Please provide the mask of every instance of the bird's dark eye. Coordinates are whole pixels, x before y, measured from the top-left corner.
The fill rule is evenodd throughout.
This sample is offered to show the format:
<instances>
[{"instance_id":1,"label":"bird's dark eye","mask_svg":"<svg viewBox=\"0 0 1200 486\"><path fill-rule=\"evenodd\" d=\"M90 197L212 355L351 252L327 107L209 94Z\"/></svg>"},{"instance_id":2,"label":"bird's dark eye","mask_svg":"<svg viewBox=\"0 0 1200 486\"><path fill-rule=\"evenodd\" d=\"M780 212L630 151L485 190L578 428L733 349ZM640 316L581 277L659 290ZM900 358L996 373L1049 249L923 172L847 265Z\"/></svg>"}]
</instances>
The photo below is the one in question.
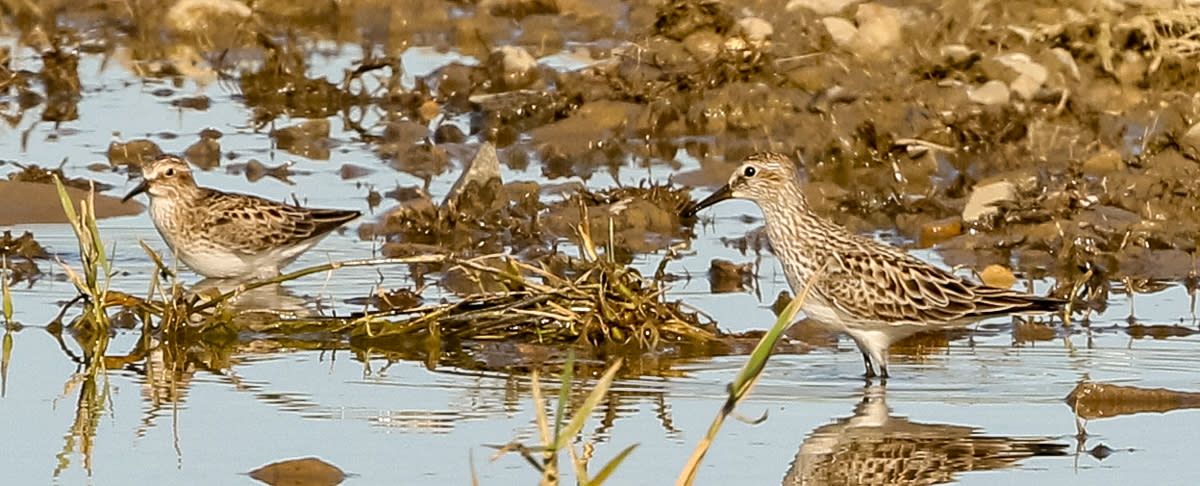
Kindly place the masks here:
<instances>
[{"instance_id":1,"label":"bird's dark eye","mask_svg":"<svg viewBox=\"0 0 1200 486\"><path fill-rule=\"evenodd\" d=\"M753 166L749 166L744 169L743 173L745 177L752 177L756 174L756 170Z\"/></svg>"},{"instance_id":2,"label":"bird's dark eye","mask_svg":"<svg viewBox=\"0 0 1200 486\"><path fill-rule=\"evenodd\" d=\"M169 168L165 171L165 175L169 177L171 177L175 175L175 169L171 168Z\"/></svg>"}]
</instances>

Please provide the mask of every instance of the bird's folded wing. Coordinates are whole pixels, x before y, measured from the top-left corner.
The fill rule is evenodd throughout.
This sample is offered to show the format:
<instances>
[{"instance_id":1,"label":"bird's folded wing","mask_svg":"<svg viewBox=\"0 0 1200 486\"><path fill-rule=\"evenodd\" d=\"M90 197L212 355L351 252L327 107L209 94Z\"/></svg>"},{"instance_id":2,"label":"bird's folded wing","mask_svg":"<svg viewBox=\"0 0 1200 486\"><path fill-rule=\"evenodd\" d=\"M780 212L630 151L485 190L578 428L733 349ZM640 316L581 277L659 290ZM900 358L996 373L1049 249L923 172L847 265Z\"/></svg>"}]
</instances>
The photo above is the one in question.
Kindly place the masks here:
<instances>
[{"instance_id":1,"label":"bird's folded wing","mask_svg":"<svg viewBox=\"0 0 1200 486\"><path fill-rule=\"evenodd\" d=\"M814 283L814 288L847 314L862 318L894 323L913 322L948 322L977 313L977 285L908 255L898 252L881 252L864 251L843 252L828 265L825 275Z\"/></svg>"},{"instance_id":2,"label":"bird's folded wing","mask_svg":"<svg viewBox=\"0 0 1200 486\"><path fill-rule=\"evenodd\" d=\"M207 203L208 209L204 223L213 242L234 250L250 254L258 252L265 248L287 246L301 242L313 236L315 225L312 217L306 209L291 206L251 196L241 195L232 198L223 193L210 198Z\"/></svg>"}]
</instances>

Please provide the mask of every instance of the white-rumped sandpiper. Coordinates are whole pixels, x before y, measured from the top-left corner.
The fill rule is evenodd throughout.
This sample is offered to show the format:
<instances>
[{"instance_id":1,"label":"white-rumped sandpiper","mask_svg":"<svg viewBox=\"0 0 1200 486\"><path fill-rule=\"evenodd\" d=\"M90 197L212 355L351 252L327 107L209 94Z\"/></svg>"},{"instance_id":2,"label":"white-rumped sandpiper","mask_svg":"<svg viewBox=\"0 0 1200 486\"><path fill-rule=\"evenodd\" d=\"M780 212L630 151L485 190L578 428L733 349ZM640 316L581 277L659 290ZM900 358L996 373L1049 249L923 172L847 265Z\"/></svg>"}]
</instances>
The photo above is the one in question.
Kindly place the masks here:
<instances>
[{"instance_id":1,"label":"white-rumped sandpiper","mask_svg":"<svg viewBox=\"0 0 1200 486\"><path fill-rule=\"evenodd\" d=\"M853 233L813 212L803 192L800 169L788 156L776 153L762 153L749 156L731 176L728 183L706 198L684 209L683 216L691 217L699 210L727 199L736 198L751 200L759 206L765 217L767 234L793 292L800 293L822 266L824 270L813 282L802 309L808 317L842 330L853 339L862 353L868 377L877 376L872 364L887 378L890 344L918 332L966 325L985 317L1015 313L1055 311L1063 305L1064 301L985 285L967 280L916 258L897 248Z\"/></svg>"},{"instance_id":2,"label":"white-rumped sandpiper","mask_svg":"<svg viewBox=\"0 0 1200 486\"><path fill-rule=\"evenodd\" d=\"M361 215L360 211L332 209L310 209L272 201L256 196L224 192L197 186L188 163L176 156L164 155L142 166L143 181L126 196L124 201L144 192L149 195L151 219L160 234L177 258L197 273L209 278L266 278L279 275L281 270L335 229Z\"/></svg>"}]
</instances>

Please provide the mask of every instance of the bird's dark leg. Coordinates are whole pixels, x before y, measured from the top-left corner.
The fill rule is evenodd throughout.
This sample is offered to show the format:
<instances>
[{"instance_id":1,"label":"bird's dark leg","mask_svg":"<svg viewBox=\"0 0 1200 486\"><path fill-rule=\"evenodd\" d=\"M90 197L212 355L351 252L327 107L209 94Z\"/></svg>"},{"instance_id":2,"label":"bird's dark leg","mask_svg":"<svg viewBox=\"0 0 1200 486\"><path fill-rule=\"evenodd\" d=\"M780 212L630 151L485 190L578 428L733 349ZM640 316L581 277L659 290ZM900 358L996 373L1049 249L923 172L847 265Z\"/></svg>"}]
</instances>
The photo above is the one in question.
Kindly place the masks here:
<instances>
[{"instance_id":1,"label":"bird's dark leg","mask_svg":"<svg viewBox=\"0 0 1200 486\"><path fill-rule=\"evenodd\" d=\"M888 370L888 366L890 359L890 350L888 347L884 347L881 354L881 358L877 363L880 369L882 379L885 383L889 375Z\"/></svg>"},{"instance_id":2,"label":"bird's dark leg","mask_svg":"<svg viewBox=\"0 0 1200 486\"><path fill-rule=\"evenodd\" d=\"M872 365L871 361L870 356L866 351L862 351L862 355L864 360L865 368L866 369L865 376L867 378L873 378L877 376Z\"/></svg>"}]
</instances>

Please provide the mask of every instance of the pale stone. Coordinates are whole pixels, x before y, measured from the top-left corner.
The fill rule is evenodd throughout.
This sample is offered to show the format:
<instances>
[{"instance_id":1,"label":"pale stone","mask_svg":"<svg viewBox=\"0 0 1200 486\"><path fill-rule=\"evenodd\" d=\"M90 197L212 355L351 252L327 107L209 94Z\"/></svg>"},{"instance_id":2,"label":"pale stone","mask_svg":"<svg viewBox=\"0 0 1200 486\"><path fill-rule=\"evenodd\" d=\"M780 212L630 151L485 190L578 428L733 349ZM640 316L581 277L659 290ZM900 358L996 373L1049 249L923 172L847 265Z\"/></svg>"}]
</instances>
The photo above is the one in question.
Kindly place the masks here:
<instances>
[{"instance_id":1,"label":"pale stone","mask_svg":"<svg viewBox=\"0 0 1200 486\"><path fill-rule=\"evenodd\" d=\"M852 49L859 55L875 57L887 56L902 40L902 27L904 23L903 17L898 9L876 4L864 4L858 6L855 17L858 25L858 34L853 40Z\"/></svg>"},{"instance_id":2,"label":"pale stone","mask_svg":"<svg viewBox=\"0 0 1200 486\"><path fill-rule=\"evenodd\" d=\"M469 183L474 182L480 186L484 186L493 179L499 180L501 176L499 159L495 146L489 142L485 142L480 147L474 159L464 168L463 172L449 190L442 203L442 207L454 207Z\"/></svg>"},{"instance_id":3,"label":"pale stone","mask_svg":"<svg viewBox=\"0 0 1200 486\"><path fill-rule=\"evenodd\" d=\"M1111 148L1103 148L1101 152L1091 157L1084 162L1081 169L1085 175L1094 175L1098 176L1113 172L1124 167L1121 155L1115 150Z\"/></svg>"},{"instance_id":4,"label":"pale stone","mask_svg":"<svg viewBox=\"0 0 1200 486\"><path fill-rule=\"evenodd\" d=\"M973 223L998 214L999 210L995 204L1016 200L1017 193L1015 185L1008 181L998 181L976 186L969 197L963 211L962 217L964 222Z\"/></svg>"},{"instance_id":5,"label":"pale stone","mask_svg":"<svg viewBox=\"0 0 1200 486\"><path fill-rule=\"evenodd\" d=\"M800 9L806 9L820 15L831 15L841 12L844 8L857 2L859 0L790 0L785 7L786 11L794 11Z\"/></svg>"},{"instance_id":6,"label":"pale stone","mask_svg":"<svg viewBox=\"0 0 1200 486\"><path fill-rule=\"evenodd\" d=\"M1070 52L1063 48L1058 47L1051 50L1050 52L1072 78L1077 81L1081 78L1079 67Z\"/></svg>"},{"instance_id":7,"label":"pale stone","mask_svg":"<svg viewBox=\"0 0 1200 486\"><path fill-rule=\"evenodd\" d=\"M1023 53L1010 53L995 57L997 62L1013 71L1017 75L1009 82L1009 89L1023 99L1028 100L1032 98L1045 82L1048 77L1048 70L1043 66L1035 62L1027 55Z\"/></svg>"},{"instance_id":8,"label":"pale stone","mask_svg":"<svg viewBox=\"0 0 1200 486\"><path fill-rule=\"evenodd\" d=\"M840 47L847 48L858 34L858 28L850 21L840 17L827 17L822 19L823 24L836 45Z\"/></svg>"},{"instance_id":9,"label":"pale stone","mask_svg":"<svg viewBox=\"0 0 1200 486\"><path fill-rule=\"evenodd\" d=\"M989 106L1000 105L1008 102L1010 94L1008 88L1004 82L996 80L988 82L981 86L968 89L967 94L967 98L973 102Z\"/></svg>"},{"instance_id":10,"label":"pale stone","mask_svg":"<svg viewBox=\"0 0 1200 486\"><path fill-rule=\"evenodd\" d=\"M1200 160L1200 123L1190 126L1179 141L1181 152L1194 160Z\"/></svg>"},{"instance_id":11,"label":"pale stone","mask_svg":"<svg viewBox=\"0 0 1200 486\"><path fill-rule=\"evenodd\" d=\"M690 34L684 38L682 42L686 50L700 62L709 62L715 59L719 53L724 43L724 39L718 34L710 30L701 30Z\"/></svg>"},{"instance_id":12,"label":"pale stone","mask_svg":"<svg viewBox=\"0 0 1200 486\"><path fill-rule=\"evenodd\" d=\"M172 30L197 32L205 30L217 23L235 21L245 19L251 16L252 10L244 3L234 0L180 0L169 9L165 16L167 24Z\"/></svg>"},{"instance_id":13,"label":"pale stone","mask_svg":"<svg viewBox=\"0 0 1200 486\"><path fill-rule=\"evenodd\" d=\"M503 67L504 72L508 74L514 74L525 73L534 70L537 66L537 60L523 47L507 45L496 48L496 51L502 55Z\"/></svg>"},{"instance_id":14,"label":"pale stone","mask_svg":"<svg viewBox=\"0 0 1200 486\"><path fill-rule=\"evenodd\" d=\"M997 264L993 264L986 267L980 274L980 279L987 285L999 288L1010 288L1015 282L1015 277L1010 269Z\"/></svg>"},{"instance_id":15,"label":"pale stone","mask_svg":"<svg viewBox=\"0 0 1200 486\"><path fill-rule=\"evenodd\" d=\"M766 41L774 32L773 27L769 22L763 19L755 17L746 17L738 20L737 24L738 28L747 41L755 45L759 45Z\"/></svg>"},{"instance_id":16,"label":"pale stone","mask_svg":"<svg viewBox=\"0 0 1200 486\"><path fill-rule=\"evenodd\" d=\"M949 44L941 47L940 52L942 58L952 63L957 64L964 63L970 59L974 52L972 49L965 45L961 44Z\"/></svg>"}]
</instances>

